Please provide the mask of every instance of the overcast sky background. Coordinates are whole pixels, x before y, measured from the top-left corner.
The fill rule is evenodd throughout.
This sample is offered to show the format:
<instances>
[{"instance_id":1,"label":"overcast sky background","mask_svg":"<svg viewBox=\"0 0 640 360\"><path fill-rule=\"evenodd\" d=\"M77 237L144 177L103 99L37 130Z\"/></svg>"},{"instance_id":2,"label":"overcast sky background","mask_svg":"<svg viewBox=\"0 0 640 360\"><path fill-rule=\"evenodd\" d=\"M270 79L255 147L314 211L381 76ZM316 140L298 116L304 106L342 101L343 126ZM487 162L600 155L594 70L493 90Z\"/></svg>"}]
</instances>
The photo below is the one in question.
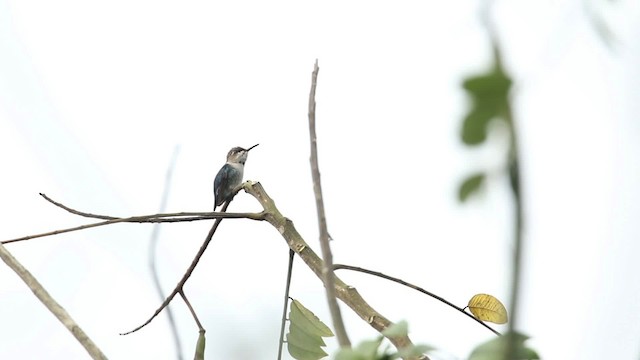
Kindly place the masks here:
<instances>
[{"instance_id":1,"label":"overcast sky background","mask_svg":"<svg viewBox=\"0 0 640 360\"><path fill-rule=\"evenodd\" d=\"M479 19L480 2L455 0L428 4L420 1L230 2L196 1L0 1L0 150L3 174L0 189L1 240L87 223L41 200L39 192L81 211L119 216L157 213L172 152L179 146L167 211L209 211L213 205L212 181L230 147L260 144L249 156L244 178L260 181L281 210L319 253L316 218L309 165L307 102L313 61L319 59L317 114L320 165L335 262L370 268L415 283L463 307L474 293L490 293L508 302L513 207L506 179L501 172L506 144L498 127L485 147L468 149L459 142L459 127L469 103L459 85L465 76L486 69L490 56L488 39ZM514 107L521 138L526 223L524 277L519 329L532 337L530 344L546 359L637 359L640 355L639 206L640 100L640 5L633 1L519 1L496 1L491 14L497 26L507 66L515 80ZM149 225L123 224L8 245L8 249L39 279L111 359L176 359L165 314L134 335L118 336L143 322L159 306L148 268ZM264 222L225 220L185 289L207 330L207 359L275 359L288 250L277 231ZM442 359L465 358L476 345L493 337L490 332L442 304L394 284L360 274L339 272L341 278L358 289L373 307L392 320L409 320L412 340L442 348ZM0 359L86 358L86 353L8 268L0 266ZM210 222L163 225L156 254L164 289L173 289L207 234ZM321 283L301 263L296 264L291 294L330 324ZM487 190L464 206L455 202L456 188L464 176L478 169L492 169ZM198 332L183 302L173 302L186 358L192 358ZM344 306L348 333L354 343L377 334ZM604 44L589 13L608 22L615 37L612 48ZM259 211L258 202L241 192L229 211ZM336 349L335 340L329 339L329 352Z\"/></svg>"}]
</instances>

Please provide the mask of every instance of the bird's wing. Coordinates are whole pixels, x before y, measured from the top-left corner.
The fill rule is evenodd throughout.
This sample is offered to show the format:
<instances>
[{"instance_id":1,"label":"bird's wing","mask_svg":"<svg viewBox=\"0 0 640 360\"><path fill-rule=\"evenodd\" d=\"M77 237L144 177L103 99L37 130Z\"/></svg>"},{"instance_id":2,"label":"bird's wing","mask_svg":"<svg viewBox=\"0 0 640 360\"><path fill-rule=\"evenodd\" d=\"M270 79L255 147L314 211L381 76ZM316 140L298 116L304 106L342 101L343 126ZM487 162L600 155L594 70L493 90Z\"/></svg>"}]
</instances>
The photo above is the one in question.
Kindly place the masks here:
<instances>
[{"instance_id":1,"label":"bird's wing","mask_svg":"<svg viewBox=\"0 0 640 360\"><path fill-rule=\"evenodd\" d=\"M226 164L220 169L214 181L214 186L215 204L214 208L221 205L225 200L226 196L223 192L225 191L222 185L228 183L229 172L227 168L230 165Z\"/></svg>"}]
</instances>

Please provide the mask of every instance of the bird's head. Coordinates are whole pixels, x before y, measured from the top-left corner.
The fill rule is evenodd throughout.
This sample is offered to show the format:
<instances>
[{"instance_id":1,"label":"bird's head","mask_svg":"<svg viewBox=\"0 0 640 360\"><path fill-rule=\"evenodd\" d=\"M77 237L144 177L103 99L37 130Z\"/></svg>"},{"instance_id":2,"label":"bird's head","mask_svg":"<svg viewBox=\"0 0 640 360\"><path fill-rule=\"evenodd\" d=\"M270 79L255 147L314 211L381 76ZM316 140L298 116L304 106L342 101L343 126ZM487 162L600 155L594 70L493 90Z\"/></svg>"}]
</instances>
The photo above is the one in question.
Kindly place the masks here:
<instances>
[{"instance_id":1,"label":"bird's head","mask_svg":"<svg viewBox=\"0 0 640 360\"><path fill-rule=\"evenodd\" d=\"M260 144L256 144L245 150L243 147L235 147L230 150L227 155L227 162L232 163L238 163L243 164L245 163L248 156L248 152L252 149L259 145Z\"/></svg>"}]
</instances>

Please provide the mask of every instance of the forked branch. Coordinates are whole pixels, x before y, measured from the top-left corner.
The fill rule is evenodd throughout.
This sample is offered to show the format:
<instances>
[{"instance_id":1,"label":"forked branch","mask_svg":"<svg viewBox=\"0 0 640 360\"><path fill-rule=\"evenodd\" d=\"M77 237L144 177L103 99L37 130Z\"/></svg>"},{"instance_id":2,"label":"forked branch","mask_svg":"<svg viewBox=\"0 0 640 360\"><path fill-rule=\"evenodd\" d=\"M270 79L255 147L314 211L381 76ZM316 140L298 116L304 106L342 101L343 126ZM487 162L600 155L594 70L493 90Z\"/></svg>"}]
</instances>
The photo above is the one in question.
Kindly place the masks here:
<instances>
[{"instance_id":1,"label":"forked branch","mask_svg":"<svg viewBox=\"0 0 640 360\"><path fill-rule=\"evenodd\" d=\"M288 244L289 248L293 250L316 275L320 280L324 281L323 270L326 266L322 260L305 241L296 229L292 221L281 214L274 202L267 194L260 183L247 181L243 185L243 189L257 199L263 207L266 221L276 228ZM334 275L334 287L337 298L350 308L362 319L380 333L394 324L370 306L354 287L347 285L338 277ZM388 336L389 341L397 348L401 349L413 346L412 342L408 336ZM425 355L421 357L411 357L406 360L429 359Z\"/></svg>"},{"instance_id":2,"label":"forked branch","mask_svg":"<svg viewBox=\"0 0 640 360\"><path fill-rule=\"evenodd\" d=\"M255 197L264 209L261 213L236 214L232 213L189 213L159 214L126 218L116 218L93 224L10 240L4 241L0 243L7 243L80 230L86 228L125 222L176 222L217 219L188 270L172 292L163 303L145 323L130 331L126 334L139 330L153 320L171 301L178 294L182 291L183 287L208 245L216 229L222 218L246 218L256 220L265 220L275 227L285 240L290 249L294 251L315 274L320 280L324 282L323 270L325 266L324 262L309 246L295 228L292 221L282 215L276 207L274 202L267 194L260 183L247 181L241 186L245 191ZM348 286L336 275L334 287L336 293L336 297L349 307L361 318L376 330L381 332L394 324L370 306L354 287ZM412 342L408 336L388 336L389 341L397 348L401 349L413 346ZM98 215L85 213L74 210L76 214L83 216L105 218L104 215ZM425 356L406 358L405 360L429 359ZM222 210L226 210L226 203ZM59 206L66 209L70 208Z\"/></svg>"}]
</instances>

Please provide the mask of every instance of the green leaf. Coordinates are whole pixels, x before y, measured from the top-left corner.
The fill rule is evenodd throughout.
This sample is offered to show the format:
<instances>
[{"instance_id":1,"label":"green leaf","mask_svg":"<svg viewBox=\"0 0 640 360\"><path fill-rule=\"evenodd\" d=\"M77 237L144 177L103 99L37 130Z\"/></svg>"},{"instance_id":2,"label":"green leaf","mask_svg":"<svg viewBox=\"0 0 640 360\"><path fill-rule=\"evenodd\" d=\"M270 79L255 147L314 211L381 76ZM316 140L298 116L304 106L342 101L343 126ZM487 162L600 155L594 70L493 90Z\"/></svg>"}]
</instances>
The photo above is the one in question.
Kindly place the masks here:
<instances>
[{"instance_id":1,"label":"green leaf","mask_svg":"<svg viewBox=\"0 0 640 360\"><path fill-rule=\"evenodd\" d=\"M340 349L336 354L334 360L372 360L372 358L368 357L367 357L360 352L353 349Z\"/></svg>"},{"instance_id":2,"label":"green leaf","mask_svg":"<svg viewBox=\"0 0 640 360\"><path fill-rule=\"evenodd\" d=\"M317 349L313 350L306 349L300 348L295 345L288 342L287 346L289 353L294 359L301 360L319 360L329 355L319 347Z\"/></svg>"},{"instance_id":3,"label":"green leaf","mask_svg":"<svg viewBox=\"0 0 640 360\"><path fill-rule=\"evenodd\" d=\"M513 333L509 334L506 334L497 338L493 339L478 346L473 350L468 360L493 360L498 358L502 358L505 351L510 337L513 337L515 347L514 360L536 360L540 359L539 355L533 350L524 344L529 337L519 333Z\"/></svg>"},{"instance_id":4,"label":"green leaf","mask_svg":"<svg viewBox=\"0 0 640 360\"><path fill-rule=\"evenodd\" d=\"M382 337L378 337L377 339L373 340L367 340L363 341L356 347L356 351L361 354L367 359L376 359L376 356L383 339Z\"/></svg>"},{"instance_id":5,"label":"green leaf","mask_svg":"<svg viewBox=\"0 0 640 360\"><path fill-rule=\"evenodd\" d=\"M297 300L293 300L291 304L289 318L292 324L294 324L307 333L325 337L334 336L330 328L321 321L318 318L315 314L306 308Z\"/></svg>"},{"instance_id":6,"label":"green leaf","mask_svg":"<svg viewBox=\"0 0 640 360\"><path fill-rule=\"evenodd\" d=\"M417 357L436 348L422 344L404 348L399 353L390 353L388 348L384 350L380 348L384 339L382 336L374 340L367 340L362 342L353 348L345 349L340 349L336 354L334 360L392 360L400 358L412 358ZM390 327L384 331L386 336L403 336L408 334L408 327L406 321L402 321Z\"/></svg>"},{"instance_id":7,"label":"green leaf","mask_svg":"<svg viewBox=\"0 0 640 360\"><path fill-rule=\"evenodd\" d=\"M463 121L462 136L463 142L468 145L476 145L485 141L487 137L487 125L492 118L494 111L485 107L477 106L469 112Z\"/></svg>"},{"instance_id":8,"label":"green leaf","mask_svg":"<svg viewBox=\"0 0 640 360\"><path fill-rule=\"evenodd\" d=\"M321 348L326 345L321 337L333 336L333 332L309 310L304 307L299 301L293 300L290 305L289 320L290 320L289 329L287 336L287 344L290 355L298 360L315 360L327 356L326 352Z\"/></svg>"},{"instance_id":9,"label":"green leaf","mask_svg":"<svg viewBox=\"0 0 640 360\"><path fill-rule=\"evenodd\" d=\"M466 178L460 186L458 193L458 199L460 202L464 202L473 194L479 191L481 186L485 180L486 176L484 173L479 172L472 175Z\"/></svg>"},{"instance_id":10,"label":"green leaf","mask_svg":"<svg viewBox=\"0 0 640 360\"><path fill-rule=\"evenodd\" d=\"M305 349L316 349L326 345L322 338L322 337L312 334L307 333L305 332L294 324L290 324L288 333L287 334L287 342L292 344L300 348Z\"/></svg>"},{"instance_id":11,"label":"green leaf","mask_svg":"<svg viewBox=\"0 0 640 360\"><path fill-rule=\"evenodd\" d=\"M511 80L501 67L496 66L495 63L496 59L494 59L494 68L487 72L479 75L467 77L463 82L463 88L472 96L483 100L489 98L506 98L511 85Z\"/></svg>"},{"instance_id":12,"label":"green leaf","mask_svg":"<svg viewBox=\"0 0 640 360\"><path fill-rule=\"evenodd\" d=\"M415 345L401 349L398 353L393 356L392 359L403 358L409 358L418 357L430 351L436 350L436 348L432 346L426 345L420 344L422 345Z\"/></svg>"},{"instance_id":13,"label":"green leaf","mask_svg":"<svg viewBox=\"0 0 640 360\"><path fill-rule=\"evenodd\" d=\"M408 323L404 320L397 323L396 323L384 330L382 332L383 335L389 337L398 337L407 336L408 334Z\"/></svg>"},{"instance_id":14,"label":"green leaf","mask_svg":"<svg viewBox=\"0 0 640 360\"><path fill-rule=\"evenodd\" d=\"M346 349L340 349L336 355L334 360L381 360L388 359L388 355L378 355L379 349L384 337L379 337L374 340L366 340L358 344L358 346L354 348Z\"/></svg>"},{"instance_id":15,"label":"green leaf","mask_svg":"<svg viewBox=\"0 0 640 360\"><path fill-rule=\"evenodd\" d=\"M204 331L200 331L199 336L197 342L195 356L194 355L194 360L204 360L205 346L206 341L205 337L205 333Z\"/></svg>"},{"instance_id":16,"label":"green leaf","mask_svg":"<svg viewBox=\"0 0 640 360\"><path fill-rule=\"evenodd\" d=\"M490 121L495 118L503 117L505 111L508 105L508 94L512 83L510 78L503 70L501 66L498 51L495 55L493 69L485 73L469 77L464 80L462 86L467 92L472 102L471 108L463 121L461 136L464 143L468 145L476 145L485 141L487 136L487 128Z\"/></svg>"}]
</instances>

